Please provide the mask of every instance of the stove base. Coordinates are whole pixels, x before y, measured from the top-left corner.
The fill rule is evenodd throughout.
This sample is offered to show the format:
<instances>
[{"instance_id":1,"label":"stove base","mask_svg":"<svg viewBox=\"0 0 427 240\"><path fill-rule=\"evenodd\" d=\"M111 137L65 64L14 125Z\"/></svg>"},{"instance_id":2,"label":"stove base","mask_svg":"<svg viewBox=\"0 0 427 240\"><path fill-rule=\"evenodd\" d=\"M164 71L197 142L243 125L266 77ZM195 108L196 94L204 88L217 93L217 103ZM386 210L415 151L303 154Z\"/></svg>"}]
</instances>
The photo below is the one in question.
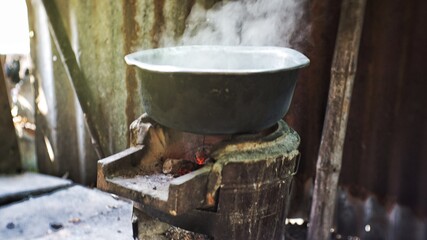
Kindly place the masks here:
<instances>
[{"instance_id":1,"label":"stove base","mask_svg":"<svg viewBox=\"0 0 427 240\"><path fill-rule=\"evenodd\" d=\"M286 212L288 205L291 182L298 166L299 154L297 149L300 141L298 134L290 128L283 121L279 121L276 128L265 134L228 136L224 138L215 138L216 143L211 149L209 156L214 161L195 171L176 178L161 175L156 164L179 150L179 146L188 146L186 140L193 139L195 144L205 136L191 135L156 125L148 125L140 122L131 125L140 127L132 130L133 134L132 143L141 143L128 150L98 162L98 187L128 198L134 201L136 234L147 239L150 234L166 237L165 233L169 224L190 231L207 235L215 240L244 239L250 240L283 239L284 235ZM191 149L201 147L190 144Z\"/></svg>"}]
</instances>

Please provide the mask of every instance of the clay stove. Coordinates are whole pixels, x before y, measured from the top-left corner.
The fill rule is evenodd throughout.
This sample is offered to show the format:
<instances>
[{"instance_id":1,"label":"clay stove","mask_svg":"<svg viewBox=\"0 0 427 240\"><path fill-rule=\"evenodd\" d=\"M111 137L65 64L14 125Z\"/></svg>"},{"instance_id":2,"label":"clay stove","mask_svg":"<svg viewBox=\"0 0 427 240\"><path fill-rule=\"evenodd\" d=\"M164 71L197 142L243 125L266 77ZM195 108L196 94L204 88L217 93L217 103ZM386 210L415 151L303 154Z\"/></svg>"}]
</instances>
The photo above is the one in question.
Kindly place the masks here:
<instances>
[{"instance_id":1,"label":"clay stove","mask_svg":"<svg viewBox=\"0 0 427 240\"><path fill-rule=\"evenodd\" d=\"M151 50L148 57L137 55L135 61L150 61L148 65L134 64L142 69L139 73L144 95L144 106L147 112L131 124L130 148L122 152L98 161L98 188L131 199L134 203L134 237L141 239L246 239L250 240L273 239L283 239L287 204L292 177L297 171L299 155L298 148L300 141L298 134L287 125L281 118L288 108L295 84L295 69L308 64L308 59L291 66L287 84L280 80L280 73L283 69L275 71L270 69L257 71L253 77L264 77L275 86L266 88L271 95L260 94L261 99L254 94L253 90L262 86L256 80L247 82L250 87L245 87L238 79L246 80L252 76L244 68L240 71L232 68L225 75L217 72L215 67L192 69L170 67L169 58L162 59L165 50ZM248 97L253 96L257 101L264 100L272 106L273 110L267 105L260 109L260 113L268 116L253 116L249 120L233 113L237 112L246 117L251 115L246 112L251 107L239 105L252 101ZM170 100L171 89L166 89L172 85L183 92L183 100L174 96L175 102ZM189 102L185 102L189 94L196 95L194 88L205 93ZM175 106L169 117L165 113L170 104ZM215 54L236 50L225 47ZM263 53L270 54L278 49L267 48ZM178 53L183 49L168 49L167 52ZM243 48L244 53L254 50ZM201 116L198 118L191 118L187 116ZM179 230L189 230L191 234ZM183 56L171 56L179 59ZM280 110L278 115L274 107ZM188 86L187 78L191 80ZM185 238L179 235L185 233ZM167 85L164 81L170 81Z\"/></svg>"}]
</instances>

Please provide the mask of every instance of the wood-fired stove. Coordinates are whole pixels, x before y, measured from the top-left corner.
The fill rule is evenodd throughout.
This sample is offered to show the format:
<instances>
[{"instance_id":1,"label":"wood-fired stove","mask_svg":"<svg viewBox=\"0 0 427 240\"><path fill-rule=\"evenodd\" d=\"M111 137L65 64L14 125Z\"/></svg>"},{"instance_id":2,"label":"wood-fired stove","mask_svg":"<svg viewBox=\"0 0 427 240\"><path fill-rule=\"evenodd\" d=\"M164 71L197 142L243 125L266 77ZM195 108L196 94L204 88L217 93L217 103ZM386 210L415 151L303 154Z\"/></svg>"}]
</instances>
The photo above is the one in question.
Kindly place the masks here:
<instances>
[{"instance_id":1,"label":"wood-fired stove","mask_svg":"<svg viewBox=\"0 0 427 240\"><path fill-rule=\"evenodd\" d=\"M269 129L253 134L221 135L200 135L183 132L162 126L144 115L131 124L131 147L123 152L98 161L98 188L131 199L134 203L134 235L140 239L179 239L170 232L173 226L203 235L192 234L190 239L245 239L249 240L274 239L284 239L286 211L292 177L297 170L299 159L298 146L300 142L299 135L282 120ZM164 174L165 162L194 162L192 172L187 170ZM202 151L205 163L200 165L199 155ZM188 164L177 165L187 169Z\"/></svg>"}]
</instances>

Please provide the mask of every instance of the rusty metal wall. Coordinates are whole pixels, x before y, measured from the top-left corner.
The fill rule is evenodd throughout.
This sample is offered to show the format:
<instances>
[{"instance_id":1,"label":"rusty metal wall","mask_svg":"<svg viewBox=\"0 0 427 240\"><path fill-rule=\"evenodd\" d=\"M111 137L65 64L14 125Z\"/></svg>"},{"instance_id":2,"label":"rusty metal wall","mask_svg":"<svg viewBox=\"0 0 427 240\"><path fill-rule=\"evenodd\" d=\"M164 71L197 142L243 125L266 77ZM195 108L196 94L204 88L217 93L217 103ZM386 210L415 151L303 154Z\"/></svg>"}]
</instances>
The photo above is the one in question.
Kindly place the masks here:
<instances>
[{"instance_id":1,"label":"rusty metal wall","mask_svg":"<svg viewBox=\"0 0 427 240\"><path fill-rule=\"evenodd\" d=\"M427 12L427 2L422 0L407 1L399 0L368 1L361 43L357 74L355 82L343 159L343 163L340 184L347 191L341 191L337 216L339 227L345 232L361 236L365 239L426 239L427 235L427 174L427 110L425 106L427 102L427 65L424 59L427 54L427 32L425 27ZM310 68L305 70L299 83L291 110L286 119L300 134L302 139L302 163L296 182L291 210L292 216L307 217L310 201L311 188L315 172L315 165L320 139L330 74L330 67L337 27L340 1L327 1L311 0L307 9L312 30L310 42L302 47L312 61ZM370 222L376 226L376 235L366 232L363 227ZM353 213L349 215L348 208Z\"/></svg>"},{"instance_id":2,"label":"rusty metal wall","mask_svg":"<svg viewBox=\"0 0 427 240\"><path fill-rule=\"evenodd\" d=\"M427 31L423 31L422 18L427 15L426 1L379 0L368 1L362 38L358 68L346 140L341 181L341 186L352 187L351 195L364 198L356 189L362 189L384 201L391 199L409 208L419 215L425 216L427 211L427 189L423 184L426 178L423 172L427 171L426 156L427 130L426 123L427 111L425 107L427 83L424 79L427 71L423 58L426 54ZM143 48L158 47L160 33L166 33L177 36L183 31L186 17L196 0L177 1L159 0L108 1L56 0L59 6L82 70L90 83L90 87L96 97L91 110L96 117L96 127L101 137L101 144L108 155L124 149L128 143L128 126L142 111L138 84L133 70L125 65L122 58L127 53ZM300 133L302 140L301 149L303 156L299 173L295 182L293 205L291 211L293 216L307 216L310 202L310 194L320 140L330 75L330 70L336 35L341 1L309 0L306 5L306 23L312 29L309 38L298 48L311 59L311 66L302 72L291 108L285 120ZM67 146L63 151L71 154L62 161L75 161ZM60 105L68 111L76 106L68 102ZM56 145L69 145L68 140L57 140ZM39 41L37 30L33 45ZM44 53L32 53L36 59ZM80 163L97 160L87 158ZM57 87L58 95L65 91ZM84 149L90 149L90 144L86 144ZM39 0L27 0L36 4ZM58 80L60 74L53 74ZM214 1L205 1L208 5Z\"/></svg>"},{"instance_id":3,"label":"rusty metal wall","mask_svg":"<svg viewBox=\"0 0 427 240\"><path fill-rule=\"evenodd\" d=\"M67 176L78 182L85 183L91 183L87 180L97 176L89 171L96 168L96 161L94 161L94 154L90 147L90 140L87 134L83 123L81 110L78 107L77 100L60 59L58 51L53 45L53 41L49 33L48 22L44 9L40 1L27 1L30 23L30 31L33 32L31 40L31 55L35 67L32 71L35 77L36 121L36 147L39 172L60 176Z\"/></svg>"},{"instance_id":4,"label":"rusty metal wall","mask_svg":"<svg viewBox=\"0 0 427 240\"><path fill-rule=\"evenodd\" d=\"M196 0L173 1L167 0L118 0L100 1L70 0L55 0L57 4L69 38L82 72L89 83L89 90L95 98L90 104L90 113L93 117L95 128L100 138L100 145L107 156L125 149L128 145L128 127L133 120L143 113L140 90L134 70L126 65L123 59L125 55L140 49L159 47L160 35L164 33L172 37L180 35L185 27L185 20ZM89 136L84 126L83 115L51 37L45 11L40 0L26 0L29 9L30 29L34 33L31 39L31 53L35 68L35 74L38 89L36 98L46 105L49 111L44 114L39 108L36 114L37 124L37 152L39 169L43 172L55 175L68 174L74 181L90 184L96 180L96 158L91 145ZM215 0L197 0L209 7ZM48 144L52 147L55 157L53 161L48 150Z\"/></svg>"},{"instance_id":5,"label":"rusty metal wall","mask_svg":"<svg viewBox=\"0 0 427 240\"><path fill-rule=\"evenodd\" d=\"M427 217L427 169L427 101L427 83L426 79L427 69L425 58L427 54L427 33L424 29L427 15L427 2L422 0L407 1L397 0L368 1L357 76L354 86L354 95L349 118L348 133L346 140L341 185L357 185L374 193L381 199L392 199L405 206L410 206L417 215Z\"/></svg>"}]
</instances>

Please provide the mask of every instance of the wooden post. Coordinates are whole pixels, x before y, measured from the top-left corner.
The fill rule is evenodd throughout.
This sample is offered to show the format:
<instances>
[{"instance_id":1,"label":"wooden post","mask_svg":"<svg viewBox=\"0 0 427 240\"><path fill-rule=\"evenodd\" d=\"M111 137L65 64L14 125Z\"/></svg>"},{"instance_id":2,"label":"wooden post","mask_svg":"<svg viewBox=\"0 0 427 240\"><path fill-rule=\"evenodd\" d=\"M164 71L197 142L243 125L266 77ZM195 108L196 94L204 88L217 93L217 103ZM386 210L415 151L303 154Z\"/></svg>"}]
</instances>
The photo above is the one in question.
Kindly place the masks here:
<instances>
[{"instance_id":1,"label":"wooden post","mask_svg":"<svg viewBox=\"0 0 427 240\"><path fill-rule=\"evenodd\" d=\"M8 96L8 89L6 85L6 79L4 78L3 67L3 56L0 56L0 137L0 173L15 173L21 169L21 162L19 150L18 142L13 122Z\"/></svg>"},{"instance_id":2,"label":"wooden post","mask_svg":"<svg viewBox=\"0 0 427 240\"><path fill-rule=\"evenodd\" d=\"M315 183L307 239L311 240L315 239L324 240L329 238L330 232L333 222L335 206L337 186L342 162L342 155L353 84L356 72L360 38L362 30L366 0L343 0L333 62L331 72L331 80L327 107L322 136L317 162Z\"/></svg>"},{"instance_id":3,"label":"wooden post","mask_svg":"<svg viewBox=\"0 0 427 240\"><path fill-rule=\"evenodd\" d=\"M60 56L62 62L64 66L67 75L70 80L79 101L93 146L99 159L101 159L105 157L101 146L100 145L99 136L92 119L91 115L89 114L90 110L89 106L93 98L83 73L82 73L73 50L57 6L54 0L42 0L49 20L49 29Z\"/></svg>"}]
</instances>

